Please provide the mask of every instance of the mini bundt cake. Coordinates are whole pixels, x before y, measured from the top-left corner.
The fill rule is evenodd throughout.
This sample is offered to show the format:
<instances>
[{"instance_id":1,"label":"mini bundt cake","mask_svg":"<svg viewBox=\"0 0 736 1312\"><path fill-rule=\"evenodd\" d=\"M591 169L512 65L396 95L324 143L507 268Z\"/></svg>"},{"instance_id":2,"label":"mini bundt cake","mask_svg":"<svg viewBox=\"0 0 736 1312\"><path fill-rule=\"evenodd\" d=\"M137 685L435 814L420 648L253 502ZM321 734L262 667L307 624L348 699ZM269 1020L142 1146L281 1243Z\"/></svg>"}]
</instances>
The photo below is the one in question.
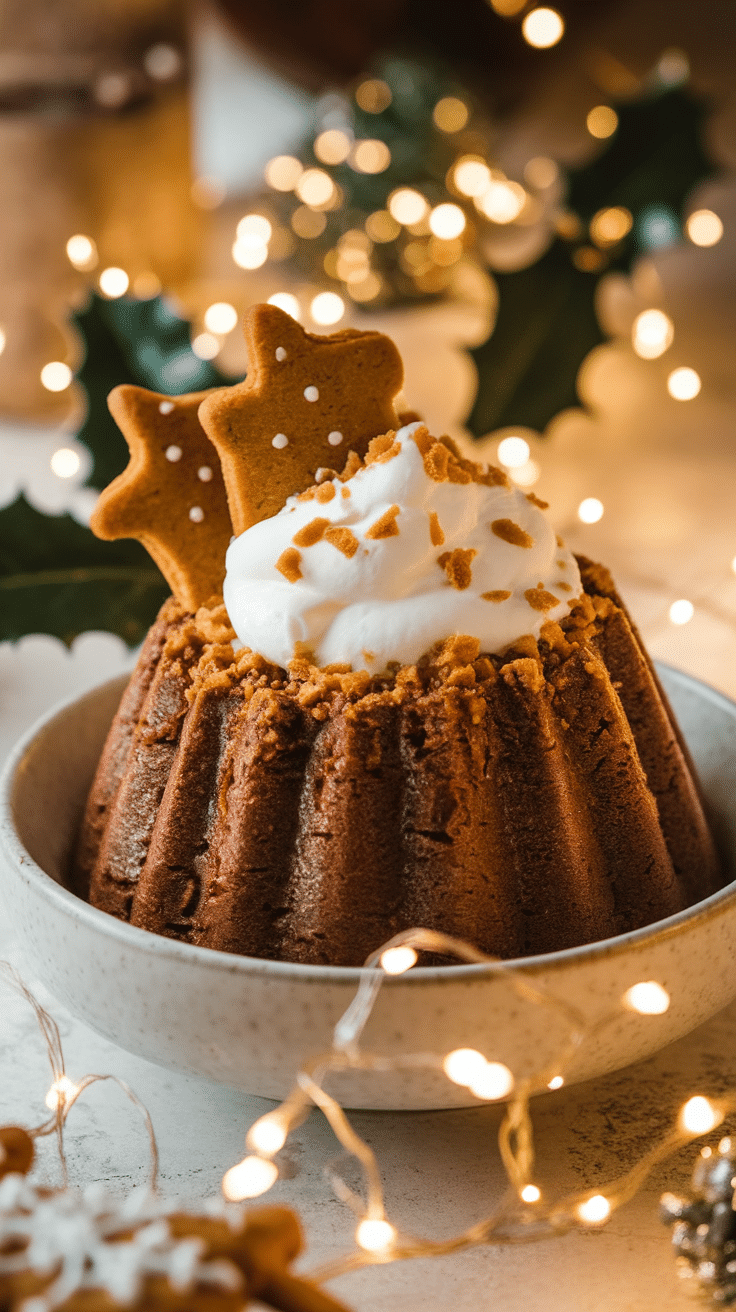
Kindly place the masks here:
<instances>
[{"instance_id":1,"label":"mini bundt cake","mask_svg":"<svg viewBox=\"0 0 736 1312\"><path fill-rule=\"evenodd\" d=\"M234 654L225 607L190 615L169 601L152 629L109 736L88 803L76 861L76 888L97 907L154 932L221 950L299 962L358 965L394 932L417 925L457 935L489 953L507 958L556 950L622 933L669 915L717 890L722 880L691 765L653 669L604 568L580 559L585 596L562 623L546 623L539 641L523 641L502 657L480 656L477 639L450 639L421 662L381 678L293 663L288 673L249 651Z\"/></svg>"}]
</instances>

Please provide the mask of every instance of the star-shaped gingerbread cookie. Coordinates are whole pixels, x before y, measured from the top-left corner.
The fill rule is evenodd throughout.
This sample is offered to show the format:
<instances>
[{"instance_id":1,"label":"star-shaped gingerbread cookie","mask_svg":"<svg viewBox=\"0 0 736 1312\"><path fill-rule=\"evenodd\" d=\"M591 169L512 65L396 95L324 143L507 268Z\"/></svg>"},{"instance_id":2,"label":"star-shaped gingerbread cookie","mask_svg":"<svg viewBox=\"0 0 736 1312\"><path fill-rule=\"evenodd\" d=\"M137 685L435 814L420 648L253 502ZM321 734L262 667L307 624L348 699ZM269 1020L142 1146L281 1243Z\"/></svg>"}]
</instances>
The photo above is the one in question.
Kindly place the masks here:
<instances>
[{"instance_id":1,"label":"star-shaped gingerbread cookie","mask_svg":"<svg viewBox=\"0 0 736 1312\"><path fill-rule=\"evenodd\" d=\"M348 330L329 335L307 334L294 319L273 305L261 304L250 310L244 322L250 369L244 383L211 392L200 408L200 421L219 453L235 534L240 534L254 523L278 513L287 497L312 485L318 468L342 468L351 449L364 456L371 439L399 426L393 402L402 387L403 366L395 345L383 333Z\"/></svg>"},{"instance_id":2,"label":"star-shaped gingerbread cookie","mask_svg":"<svg viewBox=\"0 0 736 1312\"><path fill-rule=\"evenodd\" d=\"M199 392L171 398L128 384L115 387L108 399L109 407L130 448L130 464L102 493L90 521L96 535L107 540L130 536L140 540L160 567L178 601L192 612L214 595L221 595L225 569L225 555L232 533L226 493L217 453L198 420L198 408L211 393Z\"/></svg>"}]
</instances>

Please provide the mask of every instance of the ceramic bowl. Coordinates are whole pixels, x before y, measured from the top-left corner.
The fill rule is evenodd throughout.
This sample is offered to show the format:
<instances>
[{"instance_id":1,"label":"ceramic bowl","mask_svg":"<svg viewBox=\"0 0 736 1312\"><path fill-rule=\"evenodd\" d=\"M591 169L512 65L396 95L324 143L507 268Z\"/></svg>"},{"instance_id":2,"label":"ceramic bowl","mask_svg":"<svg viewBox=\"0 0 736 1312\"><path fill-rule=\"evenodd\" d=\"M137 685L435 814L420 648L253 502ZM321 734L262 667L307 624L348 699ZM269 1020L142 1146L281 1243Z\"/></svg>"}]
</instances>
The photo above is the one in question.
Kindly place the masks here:
<instances>
[{"instance_id":1,"label":"ceramic bowl","mask_svg":"<svg viewBox=\"0 0 736 1312\"><path fill-rule=\"evenodd\" d=\"M278 1099L287 1093L302 1058L329 1049L331 1029L353 997L361 975L358 969L305 966L235 956L176 942L122 923L76 898L63 885L64 871L91 778L124 682L119 678L54 711L31 730L11 755L0 784L0 843L3 895L22 941L29 969L82 1020L126 1049L172 1069L209 1078L255 1094ZM520 998L512 982L520 977L579 1008L590 1022L618 1009L623 993L637 981L658 981L672 999L665 1014L643 1016L621 1008L615 1021L581 1046L564 1076L568 1083L596 1076L651 1054L713 1015L736 995L736 883L697 905L645 929L591 945L513 962L502 976L487 966L420 968L385 980L364 1035L364 1047L386 1055L414 1052L445 1054L458 1047L474 1047L522 1076L555 1059L565 1042L566 1025L554 1010ZM677 670L662 669L662 677L694 757L733 869L736 863L736 704ZM474 1097L435 1068L384 1073L346 1072L329 1085L346 1106L405 1110L469 1105Z\"/></svg>"}]
</instances>

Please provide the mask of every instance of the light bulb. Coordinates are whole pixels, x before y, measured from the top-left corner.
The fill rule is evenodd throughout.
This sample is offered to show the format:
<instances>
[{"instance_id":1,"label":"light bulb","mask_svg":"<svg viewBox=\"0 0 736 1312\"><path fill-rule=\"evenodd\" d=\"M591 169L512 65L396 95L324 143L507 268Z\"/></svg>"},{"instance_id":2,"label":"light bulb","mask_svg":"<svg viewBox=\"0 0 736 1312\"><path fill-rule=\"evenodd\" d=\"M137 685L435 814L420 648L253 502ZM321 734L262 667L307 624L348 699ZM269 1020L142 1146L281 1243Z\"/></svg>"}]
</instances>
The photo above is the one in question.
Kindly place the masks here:
<instances>
[{"instance_id":1,"label":"light bulb","mask_svg":"<svg viewBox=\"0 0 736 1312\"><path fill-rule=\"evenodd\" d=\"M553 9L545 7L539 7L527 14L522 24L522 34L527 43L536 48L545 49L557 44L564 34L565 26L561 15Z\"/></svg>"},{"instance_id":2,"label":"light bulb","mask_svg":"<svg viewBox=\"0 0 736 1312\"><path fill-rule=\"evenodd\" d=\"M357 1227L355 1235L356 1241L360 1247L369 1252L379 1252L388 1249L396 1238L396 1229L388 1222L381 1219L364 1219Z\"/></svg>"},{"instance_id":3,"label":"light bulb","mask_svg":"<svg viewBox=\"0 0 736 1312\"><path fill-rule=\"evenodd\" d=\"M380 957L380 965L387 974L394 975L402 974L413 966L418 958L416 951L411 946L399 946L385 950Z\"/></svg>"},{"instance_id":4,"label":"light bulb","mask_svg":"<svg viewBox=\"0 0 736 1312\"><path fill-rule=\"evenodd\" d=\"M225 302L215 302L206 309L203 317L204 325L209 332L219 334L226 334L232 331L238 321L238 313L234 306Z\"/></svg>"},{"instance_id":5,"label":"light bulb","mask_svg":"<svg viewBox=\"0 0 736 1312\"><path fill-rule=\"evenodd\" d=\"M722 1121L723 1117L704 1096L693 1096L683 1107L680 1114L680 1122L682 1129L689 1133L696 1134L707 1133L716 1127Z\"/></svg>"},{"instance_id":6,"label":"light bulb","mask_svg":"<svg viewBox=\"0 0 736 1312\"><path fill-rule=\"evenodd\" d=\"M541 1197L541 1191L536 1185L530 1184L521 1189L521 1197L523 1201L530 1203L538 1202Z\"/></svg>"},{"instance_id":7,"label":"light bulb","mask_svg":"<svg viewBox=\"0 0 736 1312\"><path fill-rule=\"evenodd\" d=\"M443 1061L443 1069L450 1080L459 1085L469 1086L470 1082L487 1064L484 1056L476 1050L467 1048L462 1048L450 1052Z\"/></svg>"},{"instance_id":8,"label":"light bulb","mask_svg":"<svg viewBox=\"0 0 736 1312\"><path fill-rule=\"evenodd\" d=\"M701 379L694 369L687 367L676 368L667 378L667 390L672 398L683 401L693 399L698 395L701 389Z\"/></svg>"},{"instance_id":9,"label":"light bulb","mask_svg":"<svg viewBox=\"0 0 736 1312\"><path fill-rule=\"evenodd\" d=\"M259 1196L269 1190L278 1178L278 1168L272 1161L256 1156L249 1156L226 1172L222 1182L223 1193L229 1201L236 1201Z\"/></svg>"},{"instance_id":10,"label":"light bulb","mask_svg":"<svg viewBox=\"0 0 736 1312\"><path fill-rule=\"evenodd\" d=\"M52 471L60 478L67 478L72 477L78 472L81 463L80 457L76 451L70 448L60 448L51 455L50 463Z\"/></svg>"},{"instance_id":11,"label":"light bulb","mask_svg":"<svg viewBox=\"0 0 736 1312\"><path fill-rule=\"evenodd\" d=\"M69 387L73 377L72 371L66 363L54 361L46 364L40 371L41 382L44 388L52 392L60 392Z\"/></svg>"},{"instance_id":12,"label":"light bulb","mask_svg":"<svg viewBox=\"0 0 736 1312\"><path fill-rule=\"evenodd\" d=\"M603 1223L610 1216L611 1206L608 1200L602 1195L598 1194L591 1197L580 1204L576 1210L580 1219L589 1224Z\"/></svg>"},{"instance_id":13,"label":"light bulb","mask_svg":"<svg viewBox=\"0 0 736 1312\"><path fill-rule=\"evenodd\" d=\"M65 1075L61 1075L52 1085L45 1097L45 1104L51 1110L55 1110L73 1100L80 1092L79 1087Z\"/></svg>"},{"instance_id":14,"label":"light bulb","mask_svg":"<svg viewBox=\"0 0 736 1312\"><path fill-rule=\"evenodd\" d=\"M669 607L669 617L672 623L679 626L687 623L693 618L694 612L694 606L688 599L678 599Z\"/></svg>"},{"instance_id":15,"label":"light bulb","mask_svg":"<svg viewBox=\"0 0 736 1312\"><path fill-rule=\"evenodd\" d=\"M497 457L501 464L508 468L514 469L523 466L530 457L530 446L526 440L517 436L510 436L500 441L497 452Z\"/></svg>"},{"instance_id":16,"label":"light bulb","mask_svg":"<svg viewBox=\"0 0 736 1312\"><path fill-rule=\"evenodd\" d=\"M512 1072L504 1064L496 1062L487 1062L483 1068L474 1074L468 1085L476 1097L489 1101L493 1101L506 1097L512 1090L514 1083Z\"/></svg>"},{"instance_id":17,"label":"light bulb","mask_svg":"<svg viewBox=\"0 0 736 1312\"><path fill-rule=\"evenodd\" d=\"M281 1117L273 1112L262 1117L251 1126L246 1137L246 1144L256 1152L268 1155L278 1152L283 1146L286 1141L287 1135L286 1125Z\"/></svg>"},{"instance_id":18,"label":"light bulb","mask_svg":"<svg viewBox=\"0 0 736 1312\"><path fill-rule=\"evenodd\" d=\"M596 498L591 497L583 499L578 508L578 517L583 523L590 524L598 522L602 517L604 513L604 507L602 502Z\"/></svg>"},{"instance_id":19,"label":"light bulb","mask_svg":"<svg viewBox=\"0 0 736 1312\"><path fill-rule=\"evenodd\" d=\"M129 285L129 276L123 269L116 266L111 266L102 271L99 278L99 286L104 295L110 299L116 299L124 295Z\"/></svg>"}]
</instances>

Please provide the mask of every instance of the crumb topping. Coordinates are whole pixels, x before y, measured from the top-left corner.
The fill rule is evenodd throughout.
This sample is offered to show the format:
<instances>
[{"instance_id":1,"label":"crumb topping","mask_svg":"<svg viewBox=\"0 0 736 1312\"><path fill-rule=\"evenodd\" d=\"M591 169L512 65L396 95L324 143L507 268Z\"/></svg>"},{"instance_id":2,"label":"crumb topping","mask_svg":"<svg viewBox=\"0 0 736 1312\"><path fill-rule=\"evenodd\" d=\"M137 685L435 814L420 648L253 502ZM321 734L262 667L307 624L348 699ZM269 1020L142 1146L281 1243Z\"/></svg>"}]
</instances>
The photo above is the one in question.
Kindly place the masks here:
<instances>
[{"instance_id":1,"label":"crumb topping","mask_svg":"<svg viewBox=\"0 0 736 1312\"><path fill-rule=\"evenodd\" d=\"M396 503L384 512L366 532L365 537L369 539L378 540L398 536L400 531L396 519L400 512L400 507Z\"/></svg>"},{"instance_id":2,"label":"crumb topping","mask_svg":"<svg viewBox=\"0 0 736 1312\"><path fill-rule=\"evenodd\" d=\"M433 511L429 513L429 522L430 538L432 545L437 546L443 545L445 541L445 536L440 524L437 512Z\"/></svg>"},{"instance_id":3,"label":"crumb topping","mask_svg":"<svg viewBox=\"0 0 736 1312\"><path fill-rule=\"evenodd\" d=\"M323 536L330 523L329 519L322 517L315 517L294 534L292 541L297 547L308 547L313 545L319 541Z\"/></svg>"},{"instance_id":4,"label":"crumb topping","mask_svg":"<svg viewBox=\"0 0 736 1312\"><path fill-rule=\"evenodd\" d=\"M300 552L292 547L284 550L276 561L275 566L278 571L291 583L295 583L303 577L300 567L301 557Z\"/></svg>"},{"instance_id":5,"label":"crumb topping","mask_svg":"<svg viewBox=\"0 0 736 1312\"><path fill-rule=\"evenodd\" d=\"M323 538L348 558L352 558L358 550L359 542L357 538L350 528L343 526L332 526L324 532Z\"/></svg>"},{"instance_id":6,"label":"crumb topping","mask_svg":"<svg viewBox=\"0 0 736 1312\"><path fill-rule=\"evenodd\" d=\"M535 588L527 589L524 594L525 598L532 609L542 612L552 609L560 603L560 599L555 596L544 588L541 583Z\"/></svg>"},{"instance_id":7,"label":"crumb topping","mask_svg":"<svg viewBox=\"0 0 736 1312\"><path fill-rule=\"evenodd\" d=\"M532 492L526 493L526 499L532 504L542 510L547 510L549 507L549 503L539 498Z\"/></svg>"},{"instance_id":8,"label":"crumb topping","mask_svg":"<svg viewBox=\"0 0 736 1312\"><path fill-rule=\"evenodd\" d=\"M466 590L472 583L472 572L471 565L473 558L478 554L474 548L457 548L451 551L442 553L438 558L438 563L445 571L451 586L459 590Z\"/></svg>"},{"instance_id":9,"label":"crumb topping","mask_svg":"<svg viewBox=\"0 0 736 1312\"><path fill-rule=\"evenodd\" d=\"M332 500L336 494L334 485L332 481L325 481L318 486L316 493L316 500L321 503L326 503Z\"/></svg>"},{"instance_id":10,"label":"crumb topping","mask_svg":"<svg viewBox=\"0 0 736 1312\"><path fill-rule=\"evenodd\" d=\"M481 598L490 602L498 603L507 600L512 596L512 592L508 590L492 590L480 594Z\"/></svg>"},{"instance_id":11,"label":"crumb topping","mask_svg":"<svg viewBox=\"0 0 736 1312\"><path fill-rule=\"evenodd\" d=\"M513 521L507 518L495 520L489 525L494 535L512 545L527 549L534 547L534 540L529 534Z\"/></svg>"}]
</instances>

